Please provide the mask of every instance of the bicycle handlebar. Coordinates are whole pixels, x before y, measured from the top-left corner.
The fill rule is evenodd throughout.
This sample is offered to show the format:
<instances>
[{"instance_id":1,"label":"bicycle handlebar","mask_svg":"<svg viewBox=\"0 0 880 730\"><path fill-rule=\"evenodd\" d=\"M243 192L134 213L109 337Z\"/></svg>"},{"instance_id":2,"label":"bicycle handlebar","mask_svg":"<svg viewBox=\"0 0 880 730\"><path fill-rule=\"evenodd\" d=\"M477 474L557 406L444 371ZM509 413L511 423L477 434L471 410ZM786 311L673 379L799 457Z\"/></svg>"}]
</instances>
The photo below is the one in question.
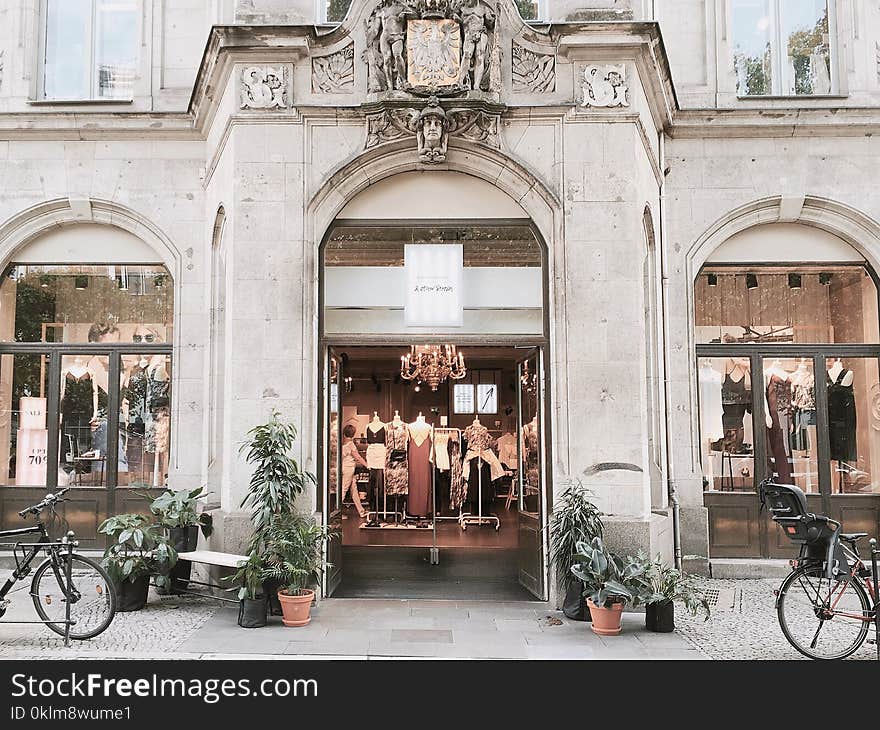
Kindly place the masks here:
<instances>
[{"instance_id":1,"label":"bicycle handlebar","mask_svg":"<svg viewBox=\"0 0 880 730\"><path fill-rule=\"evenodd\" d=\"M23 510L18 513L21 518L25 518L29 514L38 515L44 509L65 500L61 499L65 493L69 491L70 487L63 487L55 493L49 493L38 503Z\"/></svg>"}]
</instances>

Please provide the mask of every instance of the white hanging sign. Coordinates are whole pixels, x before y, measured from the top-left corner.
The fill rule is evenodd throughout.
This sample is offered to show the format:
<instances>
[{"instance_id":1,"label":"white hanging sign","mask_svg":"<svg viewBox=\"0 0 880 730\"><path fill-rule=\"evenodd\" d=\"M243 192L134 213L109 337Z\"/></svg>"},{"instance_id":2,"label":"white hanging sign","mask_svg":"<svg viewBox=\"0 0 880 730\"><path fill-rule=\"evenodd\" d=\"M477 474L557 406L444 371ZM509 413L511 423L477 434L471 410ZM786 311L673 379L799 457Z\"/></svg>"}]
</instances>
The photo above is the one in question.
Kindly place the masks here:
<instances>
[{"instance_id":1,"label":"white hanging sign","mask_svg":"<svg viewBox=\"0 0 880 730\"><path fill-rule=\"evenodd\" d=\"M463 326L462 282L463 276L463 244L406 244L404 257L407 291L405 303L405 325L417 327L448 326Z\"/></svg>"}]
</instances>

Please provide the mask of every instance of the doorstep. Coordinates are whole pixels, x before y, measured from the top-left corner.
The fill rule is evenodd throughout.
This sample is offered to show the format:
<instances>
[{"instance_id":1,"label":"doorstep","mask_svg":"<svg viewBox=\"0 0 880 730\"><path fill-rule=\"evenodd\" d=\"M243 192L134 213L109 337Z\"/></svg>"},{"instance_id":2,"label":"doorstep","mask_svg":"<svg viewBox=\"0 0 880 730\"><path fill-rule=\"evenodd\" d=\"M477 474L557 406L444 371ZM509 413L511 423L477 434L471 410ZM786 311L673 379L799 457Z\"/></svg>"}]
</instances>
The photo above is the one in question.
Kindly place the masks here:
<instances>
[{"instance_id":1,"label":"doorstep","mask_svg":"<svg viewBox=\"0 0 880 730\"><path fill-rule=\"evenodd\" d=\"M14 570L16 567L16 561L12 550L4 549L0 551L0 570ZM102 550L82 549L77 549L74 551L78 554L98 562L102 559L104 554ZM45 553L41 552L30 566L34 570L45 558Z\"/></svg>"},{"instance_id":2,"label":"doorstep","mask_svg":"<svg viewBox=\"0 0 880 730\"><path fill-rule=\"evenodd\" d=\"M748 558L730 558L724 559L710 558L710 576L714 579L729 579L733 580L746 579L783 578L792 570L788 560Z\"/></svg>"}]
</instances>

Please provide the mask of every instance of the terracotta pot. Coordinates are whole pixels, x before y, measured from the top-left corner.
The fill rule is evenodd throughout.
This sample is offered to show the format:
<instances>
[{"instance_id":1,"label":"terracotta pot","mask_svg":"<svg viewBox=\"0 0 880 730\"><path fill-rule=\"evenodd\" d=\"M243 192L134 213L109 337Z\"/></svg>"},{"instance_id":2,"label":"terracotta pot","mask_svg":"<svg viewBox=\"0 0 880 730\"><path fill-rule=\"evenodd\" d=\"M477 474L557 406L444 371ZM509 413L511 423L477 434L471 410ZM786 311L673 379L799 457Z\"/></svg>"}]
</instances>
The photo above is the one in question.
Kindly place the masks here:
<instances>
[{"instance_id":1,"label":"terracotta pot","mask_svg":"<svg viewBox=\"0 0 880 730\"><path fill-rule=\"evenodd\" d=\"M283 590L278 592L278 597L281 604L283 615L283 625L290 627L297 627L307 625L310 621L310 609L315 595L313 590L307 589L300 589L299 594L292 595Z\"/></svg>"},{"instance_id":2,"label":"terracotta pot","mask_svg":"<svg viewBox=\"0 0 880 730\"><path fill-rule=\"evenodd\" d=\"M624 603L615 603L607 604L603 607L598 607L589 599L586 600L590 610L592 621L592 631L600 635L607 636L617 635L621 633L621 615L624 607Z\"/></svg>"}]
</instances>

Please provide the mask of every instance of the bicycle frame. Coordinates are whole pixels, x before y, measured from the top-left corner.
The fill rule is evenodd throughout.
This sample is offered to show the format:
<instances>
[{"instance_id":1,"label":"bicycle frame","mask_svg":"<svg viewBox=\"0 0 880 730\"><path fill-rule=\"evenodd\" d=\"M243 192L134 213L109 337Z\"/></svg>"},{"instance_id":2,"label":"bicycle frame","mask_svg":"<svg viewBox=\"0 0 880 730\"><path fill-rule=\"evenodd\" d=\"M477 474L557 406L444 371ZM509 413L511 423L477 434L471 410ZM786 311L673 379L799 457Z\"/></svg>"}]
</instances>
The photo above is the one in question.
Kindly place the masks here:
<instances>
[{"instance_id":1,"label":"bicycle frame","mask_svg":"<svg viewBox=\"0 0 880 730\"><path fill-rule=\"evenodd\" d=\"M11 543L0 543L0 546L12 545L16 563L16 567L12 575L0 589L0 605L4 604L5 598L15 584L29 574L31 564L41 551L45 551L50 561L53 572L60 586L66 586L65 591L67 595L72 580L72 561L73 551L76 546L76 541L70 538L60 542L51 541L43 523L39 522L32 527L0 531L0 540L7 538L23 537L27 535L39 535L39 541L32 543L17 542ZM70 616L71 605L70 596L66 595L65 605L65 646L69 646L70 627L75 623ZM60 621L6 621L11 624L56 624ZM67 550L67 559L64 566L64 576L62 577L59 555L62 548ZM17 551L21 547L23 555L20 561ZM25 554L24 548L30 548L30 552Z\"/></svg>"}]
</instances>

